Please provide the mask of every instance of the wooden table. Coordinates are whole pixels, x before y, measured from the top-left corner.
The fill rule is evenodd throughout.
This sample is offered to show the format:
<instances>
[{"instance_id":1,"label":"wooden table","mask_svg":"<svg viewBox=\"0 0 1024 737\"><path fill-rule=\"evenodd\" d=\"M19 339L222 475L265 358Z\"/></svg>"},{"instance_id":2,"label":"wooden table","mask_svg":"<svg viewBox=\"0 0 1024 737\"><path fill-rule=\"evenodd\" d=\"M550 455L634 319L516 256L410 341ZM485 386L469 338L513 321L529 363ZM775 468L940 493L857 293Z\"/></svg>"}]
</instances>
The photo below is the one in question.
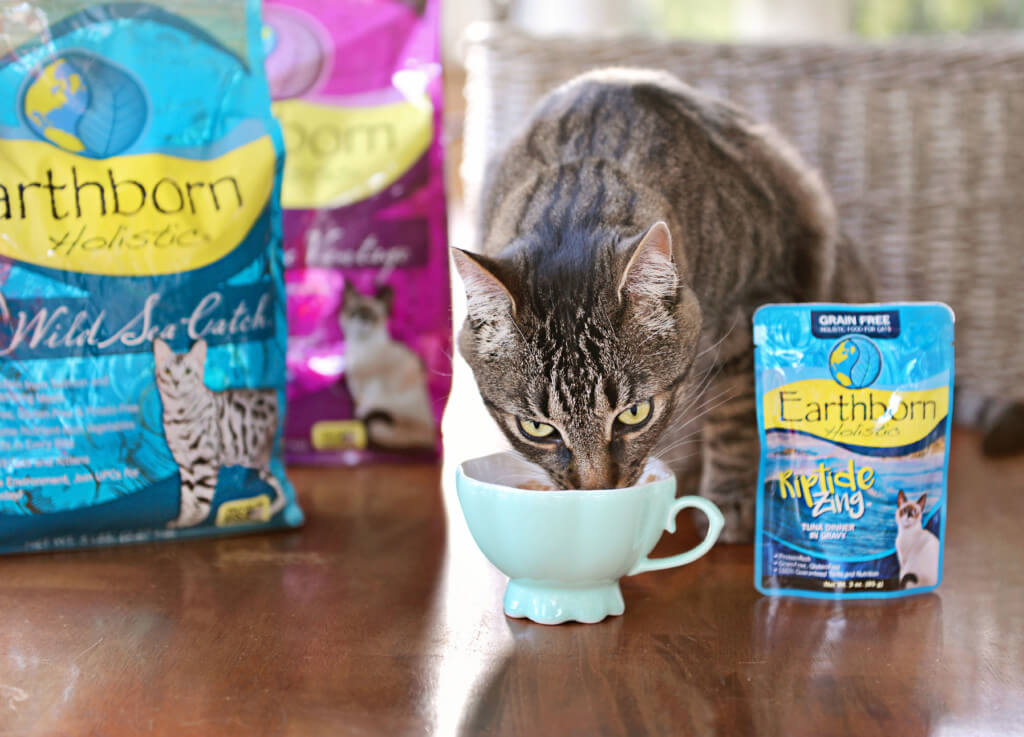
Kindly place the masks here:
<instances>
[{"instance_id":1,"label":"wooden table","mask_svg":"<svg viewBox=\"0 0 1024 737\"><path fill-rule=\"evenodd\" d=\"M598 625L543 626L504 618L499 605L505 580L478 553L437 467L417 466L293 472L310 522L303 531L228 539L10 558L0 560L0 736L167 735L582 735L814 735L981 736L1024 735L1024 459L996 462L980 459L975 436L957 432L953 446L945 582L937 594L879 603L834 604L762 597L753 590L750 546L721 546L690 567L638 576L623 582L627 613ZM662 544L660 554L692 544L694 533L690 528Z\"/></svg>"}]
</instances>

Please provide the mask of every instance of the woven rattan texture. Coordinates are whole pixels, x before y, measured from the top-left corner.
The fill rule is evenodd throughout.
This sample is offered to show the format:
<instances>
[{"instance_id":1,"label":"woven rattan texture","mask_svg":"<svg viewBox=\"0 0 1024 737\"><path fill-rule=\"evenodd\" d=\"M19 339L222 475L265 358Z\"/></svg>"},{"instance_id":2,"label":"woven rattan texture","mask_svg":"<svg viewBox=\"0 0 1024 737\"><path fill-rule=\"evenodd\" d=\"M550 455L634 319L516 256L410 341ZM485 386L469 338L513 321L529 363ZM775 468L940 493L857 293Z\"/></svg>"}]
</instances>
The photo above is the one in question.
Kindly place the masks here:
<instances>
[{"instance_id":1,"label":"woven rattan texture","mask_svg":"<svg viewBox=\"0 0 1024 737\"><path fill-rule=\"evenodd\" d=\"M782 46L653 41L649 39L536 39L500 25L474 27L466 39L467 115L462 172L471 216L488 157L520 126L534 102L549 89L587 69L607 65L665 68L694 86L730 99L781 130L830 184L845 231L865 246L885 300L939 300L949 303L957 313L957 384L985 396L1024 398L1024 310L1020 309L1024 286L1024 40L933 41L881 46L855 44Z\"/></svg>"}]
</instances>

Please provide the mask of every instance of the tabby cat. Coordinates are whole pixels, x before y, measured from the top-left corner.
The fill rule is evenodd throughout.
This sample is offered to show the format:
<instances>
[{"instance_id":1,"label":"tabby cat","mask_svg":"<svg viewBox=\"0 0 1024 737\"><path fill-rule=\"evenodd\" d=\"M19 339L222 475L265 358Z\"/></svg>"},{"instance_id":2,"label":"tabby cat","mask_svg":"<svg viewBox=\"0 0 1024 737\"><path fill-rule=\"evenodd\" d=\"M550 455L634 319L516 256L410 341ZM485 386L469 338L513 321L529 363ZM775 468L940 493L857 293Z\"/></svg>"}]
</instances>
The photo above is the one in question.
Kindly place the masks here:
<instances>
[{"instance_id":1,"label":"tabby cat","mask_svg":"<svg viewBox=\"0 0 1024 737\"><path fill-rule=\"evenodd\" d=\"M817 176L773 130L726 103L692 89L666 73L635 70L602 70L581 76L545 97L523 130L491 164L483 197L479 252L453 251L467 294L467 319L458 339L460 350L472 369L485 404L516 450L540 466L563 488L617 488L634 484L652 452L671 463L678 474L691 470L692 446L700 445L700 492L718 504L727 518L723 539L744 542L752 537L758 452L750 326L753 309L762 303L823 300L866 301L873 295L871 281L852 246L839 231L833 202Z\"/></svg>"},{"instance_id":2,"label":"tabby cat","mask_svg":"<svg viewBox=\"0 0 1024 737\"><path fill-rule=\"evenodd\" d=\"M153 342L156 382L163 406L163 427L169 449L179 468L181 482L179 516L167 524L168 529L190 527L202 523L209 513L216 488L219 469L226 466L238 466L257 470L260 479L270 486L275 495L268 510L256 508L254 514L263 513L258 521L265 521L282 509L286 501L283 490L269 468L278 421L276 390L270 389L229 389L215 393L204 385L204 373L207 345L203 339L198 340L186 354L175 354L164 341L157 339Z\"/></svg>"}]
</instances>

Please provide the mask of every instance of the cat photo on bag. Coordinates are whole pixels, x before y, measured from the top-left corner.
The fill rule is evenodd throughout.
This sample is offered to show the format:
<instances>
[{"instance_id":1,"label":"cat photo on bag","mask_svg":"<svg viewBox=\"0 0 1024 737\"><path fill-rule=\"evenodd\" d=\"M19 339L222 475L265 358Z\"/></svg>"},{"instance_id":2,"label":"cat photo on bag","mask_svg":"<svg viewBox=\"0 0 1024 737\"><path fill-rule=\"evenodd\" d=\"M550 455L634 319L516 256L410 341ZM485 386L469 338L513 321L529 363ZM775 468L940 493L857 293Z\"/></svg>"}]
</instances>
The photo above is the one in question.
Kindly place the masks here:
<instances>
[{"instance_id":1,"label":"cat photo on bag","mask_svg":"<svg viewBox=\"0 0 1024 737\"><path fill-rule=\"evenodd\" d=\"M298 527L305 520L284 468L283 447L287 332L281 218L284 143L280 125L271 112L259 0L218 3L184 0L160 3L63 2L35 0L3 15L6 50L0 60L0 89L6 104L0 112L0 215L9 192L21 193L3 221L0 243L0 377L11 412L0 413L7 493L0 494L0 553L38 552Z\"/></svg>"},{"instance_id":2,"label":"cat photo on bag","mask_svg":"<svg viewBox=\"0 0 1024 737\"><path fill-rule=\"evenodd\" d=\"M257 521L267 521L283 508L286 502L284 490L269 469L278 425L277 391L271 388L211 390L203 383L208 343L200 338L187 353L175 354L164 341L157 339L153 343L155 379L163 407L163 428L169 449L179 469L181 487L178 517L167 524L168 528L192 527L203 522L209 514L216 490L220 468L227 466L237 466L257 470L259 477L275 493L269 505L255 505L247 517Z\"/></svg>"},{"instance_id":3,"label":"cat photo on bag","mask_svg":"<svg viewBox=\"0 0 1024 737\"><path fill-rule=\"evenodd\" d=\"M377 448L398 449L432 448L435 442L436 427L426 380L426 371L422 359L403 343L392 338L388 329L388 320L395 295L390 285L379 286L373 296L363 295L346 281L342 305L337 318L346 342L346 362L345 383L353 399L355 417L364 423L370 444Z\"/></svg>"}]
</instances>

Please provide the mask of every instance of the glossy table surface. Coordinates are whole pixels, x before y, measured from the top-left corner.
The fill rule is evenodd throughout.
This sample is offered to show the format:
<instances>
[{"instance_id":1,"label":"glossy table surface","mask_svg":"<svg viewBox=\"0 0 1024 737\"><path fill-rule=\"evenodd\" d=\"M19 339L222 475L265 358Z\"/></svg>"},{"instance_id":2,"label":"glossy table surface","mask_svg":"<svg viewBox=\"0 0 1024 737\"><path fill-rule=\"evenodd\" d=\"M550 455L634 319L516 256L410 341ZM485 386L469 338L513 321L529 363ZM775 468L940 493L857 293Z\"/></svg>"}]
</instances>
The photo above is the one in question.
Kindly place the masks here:
<instances>
[{"instance_id":1,"label":"glossy table surface","mask_svg":"<svg viewBox=\"0 0 1024 737\"><path fill-rule=\"evenodd\" d=\"M888 602L835 604L760 597L752 587L752 548L723 545L687 568L645 574L623 581L626 615L594 625L548 627L505 618L499 606L505 579L477 552L438 466L293 471L310 522L302 531L248 537L0 559L0 735L532 735L899 735L1021 735L1024 724L1024 459L995 462L980 458L975 436L958 431L953 440L945 580L938 593ZM668 553L693 543L693 527L687 522L655 552Z\"/></svg>"}]
</instances>

